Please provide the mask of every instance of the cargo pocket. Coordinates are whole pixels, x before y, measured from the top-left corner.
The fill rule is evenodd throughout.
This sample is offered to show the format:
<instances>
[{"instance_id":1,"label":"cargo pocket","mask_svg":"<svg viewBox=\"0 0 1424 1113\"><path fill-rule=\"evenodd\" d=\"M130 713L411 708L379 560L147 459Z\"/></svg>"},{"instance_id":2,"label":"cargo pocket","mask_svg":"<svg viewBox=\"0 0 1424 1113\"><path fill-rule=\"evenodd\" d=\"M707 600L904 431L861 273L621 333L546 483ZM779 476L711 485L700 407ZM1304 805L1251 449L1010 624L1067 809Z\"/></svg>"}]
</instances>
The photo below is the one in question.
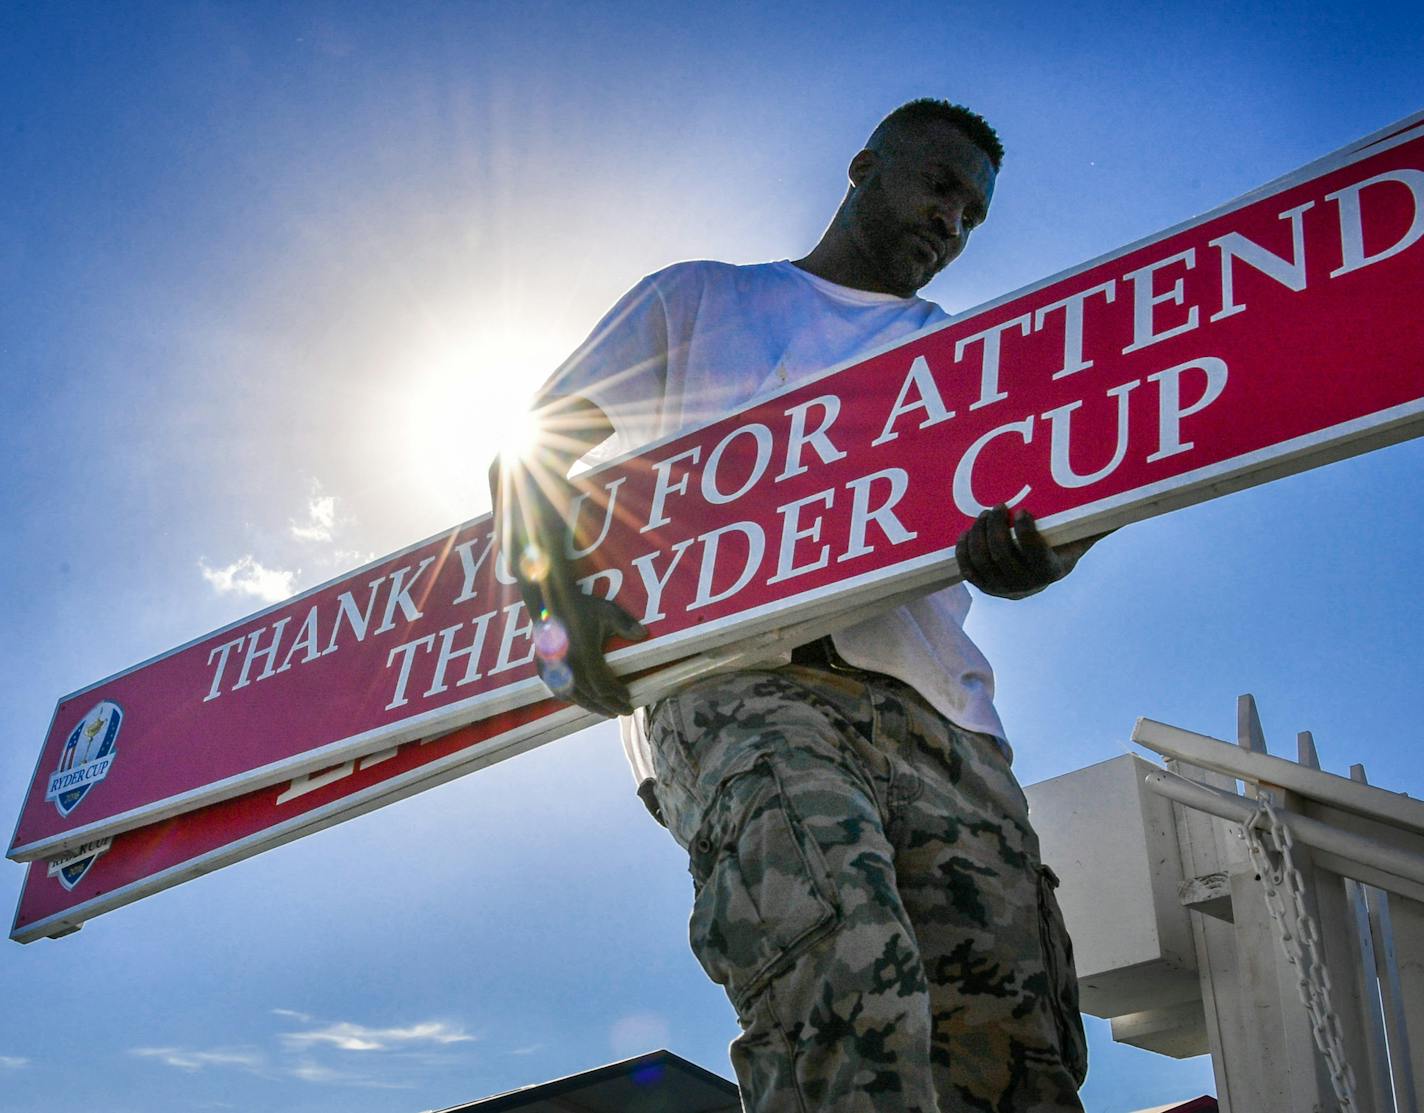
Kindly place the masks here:
<instances>
[{"instance_id":1,"label":"cargo pocket","mask_svg":"<svg viewBox=\"0 0 1424 1113\"><path fill-rule=\"evenodd\" d=\"M1041 940L1048 977L1049 1004L1057 1027L1062 1062L1078 1086L1082 1085L1087 1073L1087 1046L1079 1003L1079 995L1071 942L1054 892L1060 881L1050 868L1041 864L1038 868L1039 878L1039 917Z\"/></svg>"},{"instance_id":2,"label":"cargo pocket","mask_svg":"<svg viewBox=\"0 0 1424 1113\"><path fill-rule=\"evenodd\" d=\"M724 986L738 1015L746 1018L753 1001L772 978L790 966L807 949L834 929L841 918L828 869L820 850L786 795L771 761L764 757L723 782L689 848L696 896L689 929L692 948L711 980Z\"/></svg>"}]
</instances>

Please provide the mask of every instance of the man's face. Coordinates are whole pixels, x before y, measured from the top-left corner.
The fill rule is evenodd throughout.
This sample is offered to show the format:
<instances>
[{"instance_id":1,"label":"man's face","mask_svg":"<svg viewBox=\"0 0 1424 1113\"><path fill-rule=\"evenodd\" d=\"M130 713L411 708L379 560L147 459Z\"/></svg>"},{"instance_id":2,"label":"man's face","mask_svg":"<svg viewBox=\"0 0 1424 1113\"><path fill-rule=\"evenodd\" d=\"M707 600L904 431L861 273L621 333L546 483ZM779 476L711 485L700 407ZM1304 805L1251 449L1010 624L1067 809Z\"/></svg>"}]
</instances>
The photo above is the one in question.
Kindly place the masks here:
<instances>
[{"instance_id":1,"label":"man's face","mask_svg":"<svg viewBox=\"0 0 1424 1113\"><path fill-rule=\"evenodd\" d=\"M913 295L963 251L970 232L986 218L996 176L988 155L951 123L932 121L905 129L876 152L863 152L852 165L853 180L859 171L847 211L851 221L851 234L866 272L867 287L905 296Z\"/></svg>"}]
</instances>

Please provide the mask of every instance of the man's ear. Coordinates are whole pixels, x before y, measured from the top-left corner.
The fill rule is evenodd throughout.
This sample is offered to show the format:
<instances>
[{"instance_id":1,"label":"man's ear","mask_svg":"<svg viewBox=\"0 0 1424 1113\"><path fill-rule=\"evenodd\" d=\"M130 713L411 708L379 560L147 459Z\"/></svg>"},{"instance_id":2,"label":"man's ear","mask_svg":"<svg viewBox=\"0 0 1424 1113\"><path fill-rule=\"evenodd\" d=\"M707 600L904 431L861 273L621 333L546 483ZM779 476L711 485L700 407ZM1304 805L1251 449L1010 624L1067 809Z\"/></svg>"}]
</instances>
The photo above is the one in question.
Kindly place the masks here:
<instances>
[{"instance_id":1,"label":"man's ear","mask_svg":"<svg viewBox=\"0 0 1424 1113\"><path fill-rule=\"evenodd\" d=\"M852 159L848 169L848 176L852 187L859 187L878 166L879 160L877 153L869 149L862 149Z\"/></svg>"}]
</instances>

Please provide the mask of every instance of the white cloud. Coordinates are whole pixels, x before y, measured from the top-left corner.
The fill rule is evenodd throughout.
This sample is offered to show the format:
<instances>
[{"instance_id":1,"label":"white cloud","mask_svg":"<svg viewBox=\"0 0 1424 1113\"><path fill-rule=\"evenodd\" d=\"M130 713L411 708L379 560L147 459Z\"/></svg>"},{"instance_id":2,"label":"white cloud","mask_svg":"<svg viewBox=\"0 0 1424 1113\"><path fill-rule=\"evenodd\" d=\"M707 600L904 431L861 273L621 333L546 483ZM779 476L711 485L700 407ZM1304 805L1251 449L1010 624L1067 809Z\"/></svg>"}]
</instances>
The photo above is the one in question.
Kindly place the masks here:
<instances>
[{"instance_id":1,"label":"white cloud","mask_svg":"<svg viewBox=\"0 0 1424 1113\"><path fill-rule=\"evenodd\" d=\"M236 1067L255 1070L263 1065L262 1057L256 1052L238 1049L193 1050L175 1047L144 1047L130 1049L130 1053L136 1056L155 1059L169 1066L188 1071L197 1071L209 1066Z\"/></svg>"},{"instance_id":2,"label":"white cloud","mask_svg":"<svg viewBox=\"0 0 1424 1113\"><path fill-rule=\"evenodd\" d=\"M333 571L344 571L371 562L376 554L349 548L335 548L332 544L339 527L345 524L346 516L338 514L338 499L324 492L319 481L312 479L304 516L288 520L291 537L316 548L303 550L303 568L315 569L315 579L320 580ZM204 579L219 593L252 596L265 603L281 602L294 595L304 578L302 569L291 570L266 566L251 552L223 566L213 566L200 557L198 564Z\"/></svg>"},{"instance_id":3,"label":"white cloud","mask_svg":"<svg viewBox=\"0 0 1424 1113\"><path fill-rule=\"evenodd\" d=\"M666 1018L659 1014L651 1012L642 1012L622 1016L610 1028L610 1043L615 1055L621 1059L668 1046L670 1039L670 1030Z\"/></svg>"},{"instance_id":4,"label":"white cloud","mask_svg":"<svg viewBox=\"0 0 1424 1113\"><path fill-rule=\"evenodd\" d=\"M347 1082L357 1077L317 1063L309 1060L304 1060L287 1070L290 1075L303 1081L319 1083L334 1083Z\"/></svg>"},{"instance_id":5,"label":"white cloud","mask_svg":"<svg viewBox=\"0 0 1424 1113\"><path fill-rule=\"evenodd\" d=\"M296 572L264 567L249 553L223 568L213 568L200 558L199 564L203 577L221 594L239 593L254 596L265 602L280 602L296 593Z\"/></svg>"},{"instance_id":6,"label":"white cloud","mask_svg":"<svg viewBox=\"0 0 1424 1113\"><path fill-rule=\"evenodd\" d=\"M284 1033L281 1038L288 1047L294 1049L320 1044L328 1044L347 1051L377 1051L423 1044L444 1045L472 1041L476 1038L457 1026L440 1021L428 1021L404 1027L370 1027L346 1021L338 1021L309 1031Z\"/></svg>"},{"instance_id":7,"label":"white cloud","mask_svg":"<svg viewBox=\"0 0 1424 1113\"><path fill-rule=\"evenodd\" d=\"M410 1088L408 1084L384 1082L367 1076L339 1070L308 1060L303 1060L286 1070L288 1075L299 1080L313 1083L356 1086L384 1089L403 1089Z\"/></svg>"},{"instance_id":8,"label":"white cloud","mask_svg":"<svg viewBox=\"0 0 1424 1113\"><path fill-rule=\"evenodd\" d=\"M284 1008L274 1008L270 1010L274 1016L275 1015L293 1019L302 1023L306 1023L314 1020L311 1015L301 1011Z\"/></svg>"},{"instance_id":9,"label":"white cloud","mask_svg":"<svg viewBox=\"0 0 1424 1113\"><path fill-rule=\"evenodd\" d=\"M325 555L324 563L333 570L342 572L352 570L375 560L378 554L372 551L366 551L351 549L334 549Z\"/></svg>"},{"instance_id":10,"label":"white cloud","mask_svg":"<svg viewBox=\"0 0 1424 1113\"><path fill-rule=\"evenodd\" d=\"M306 520L301 522L294 520L290 521L290 529L293 536L300 540L314 542L328 542L332 539L336 520L336 500L334 496L324 494L320 482L314 479L311 484L311 493L308 500Z\"/></svg>"},{"instance_id":11,"label":"white cloud","mask_svg":"<svg viewBox=\"0 0 1424 1113\"><path fill-rule=\"evenodd\" d=\"M30 1059L23 1057L4 1055L0 1055L0 1069L10 1070L14 1070L22 1068L29 1064Z\"/></svg>"}]
</instances>

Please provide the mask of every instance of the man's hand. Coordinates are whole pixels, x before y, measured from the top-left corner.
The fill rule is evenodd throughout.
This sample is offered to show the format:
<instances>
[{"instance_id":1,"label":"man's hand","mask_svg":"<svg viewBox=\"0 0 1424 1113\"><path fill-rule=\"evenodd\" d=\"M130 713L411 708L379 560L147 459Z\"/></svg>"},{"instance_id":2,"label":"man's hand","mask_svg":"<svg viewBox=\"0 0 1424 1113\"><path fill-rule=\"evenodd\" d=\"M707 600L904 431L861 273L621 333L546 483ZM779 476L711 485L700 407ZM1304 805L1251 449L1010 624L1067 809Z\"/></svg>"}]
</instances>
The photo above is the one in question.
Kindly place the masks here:
<instances>
[{"instance_id":1,"label":"man's hand","mask_svg":"<svg viewBox=\"0 0 1424 1113\"><path fill-rule=\"evenodd\" d=\"M556 400L542 411L539 444L522 460L496 460L490 471L492 499L500 545L517 580L533 625L538 674L552 693L606 717L633 712L627 687L613 672L604 657L603 645L614 635L633 641L645 640L649 632L616 603L583 592L575 583L574 570L565 552L567 526L564 517L576 494L566 476L573 462L613 431L606 417L594 403L576 397Z\"/></svg>"},{"instance_id":2,"label":"man's hand","mask_svg":"<svg viewBox=\"0 0 1424 1113\"><path fill-rule=\"evenodd\" d=\"M648 638L648 630L616 603L585 593L569 580L567 567L551 561L542 580L535 580L527 574L529 562L522 562L526 568L517 573L526 602L535 623L536 660L541 678L553 694L607 717L633 713L627 686L610 668L602 650L609 637L615 635L634 642Z\"/></svg>"},{"instance_id":3,"label":"man's hand","mask_svg":"<svg viewBox=\"0 0 1424 1113\"><path fill-rule=\"evenodd\" d=\"M1070 573L1082 555L1106 533L1053 548L1044 541L1031 514L1026 511L1014 513L1003 503L980 514L957 542L956 557L963 579L987 594L1010 599L1020 599L1036 593Z\"/></svg>"}]
</instances>

